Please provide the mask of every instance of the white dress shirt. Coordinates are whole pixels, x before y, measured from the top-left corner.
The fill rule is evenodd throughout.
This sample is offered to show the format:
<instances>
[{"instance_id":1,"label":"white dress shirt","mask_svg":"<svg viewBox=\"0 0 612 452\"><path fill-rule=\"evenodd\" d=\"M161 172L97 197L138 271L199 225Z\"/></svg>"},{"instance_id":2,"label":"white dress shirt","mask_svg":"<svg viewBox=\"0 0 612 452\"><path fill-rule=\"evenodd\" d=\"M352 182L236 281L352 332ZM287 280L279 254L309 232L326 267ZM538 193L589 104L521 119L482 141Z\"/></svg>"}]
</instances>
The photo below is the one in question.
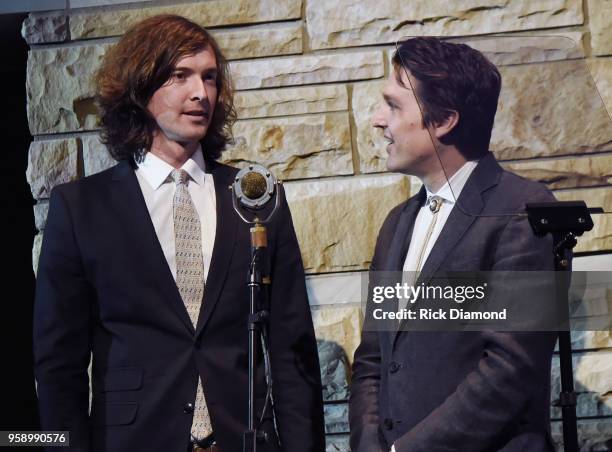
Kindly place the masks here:
<instances>
[{"instance_id":1,"label":"white dress shirt","mask_svg":"<svg viewBox=\"0 0 612 452\"><path fill-rule=\"evenodd\" d=\"M426 186L427 201L434 195L442 198L442 204L437 214L437 219L426 247L418 269L417 264L418 258L425 241L428 228L433 218L434 213L431 211L426 202L420 209L416 218L409 248L404 262L403 269L404 272L413 272L421 270L429 254L441 232L455 204L456 198L458 198L467 180L478 163L477 161L467 161L436 193L432 193Z\"/></svg>"},{"instance_id":2,"label":"white dress shirt","mask_svg":"<svg viewBox=\"0 0 612 452\"><path fill-rule=\"evenodd\" d=\"M175 184L170 175L174 167L150 152L146 152L143 162L137 164L136 174L150 216L158 239L171 272L175 280L177 272L173 212L173 201L175 190ZM210 265L216 232L216 201L214 184L212 174L205 174L205 163L200 145L193 156L185 162L181 168L189 174L190 178L187 187L200 220L202 239L202 252L204 267L204 277L206 281Z\"/></svg>"}]
</instances>

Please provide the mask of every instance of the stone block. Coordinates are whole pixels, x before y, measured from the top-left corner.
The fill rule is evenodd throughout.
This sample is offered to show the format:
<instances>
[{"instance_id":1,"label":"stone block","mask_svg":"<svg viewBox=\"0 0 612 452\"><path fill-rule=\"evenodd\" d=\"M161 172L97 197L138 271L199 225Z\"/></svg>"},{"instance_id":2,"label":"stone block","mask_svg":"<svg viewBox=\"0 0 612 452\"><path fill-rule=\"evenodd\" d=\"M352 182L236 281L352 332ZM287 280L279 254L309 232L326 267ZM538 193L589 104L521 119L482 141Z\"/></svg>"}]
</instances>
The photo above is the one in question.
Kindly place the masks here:
<instances>
[{"instance_id":1,"label":"stone block","mask_svg":"<svg viewBox=\"0 0 612 452\"><path fill-rule=\"evenodd\" d=\"M335 344L341 348L349 363L352 363L354 353L360 342L362 323L361 308L359 304L352 304L348 306L325 306L312 309L312 314L316 335L318 339L330 344Z\"/></svg>"},{"instance_id":2,"label":"stone block","mask_svg":"<svg viewBox=\"0 0 612 452\"><path fill-rule=\"evenodd\" d=\"M302 33L301 22L290 22L292 23L273 24L262 26L247 27L239 29L226 29L212 30L211 33L217 41L226 59L250 58L280 55L298 54L302 53Z\"/></svg>"},{"instance_id":3,"label":"stone block","mask_svg":"<svg viewBox=\"0 0 612 452\"><path fill-rule=\"evenodd\" d=\"M92 75L101 63L104 54L110 44L93 45L31 50L28 55L26 86L27 92L27 114L30 131L33 135L66 132L81 130L92 130L98 126L97 110L93 102L95 91Z\"/></svg>"},{"instance_id":4,"label":"stone block","mask_svg":"<svg viewBox=\"0 0 612 452\"><path fill-rule=\"evenodd\" d=\"M306 276L306 284L310 306L326 306L336 304L360 304L362 297L361 288L363 272L344 272L340 273L313 275Z\"/></svg>"},{"instance_id":5,"label":"stone block","mask_svg":"<svg viewBox=\"0 0 612 452\"><path fill-rule=\"evenodd\" d=\"M260 0L256 2L248 0L236 0L232 1L218 0L146 7L140 5L133 7L123 6L93 10L84 10L70 14L70 34L73 39L87 39L91 38L122 35L129 27L140 21L158 14L175 14L186 17L204 27L210 27L226 25L248 24L296 19L301 17L302 0Z\"/></svg>"},{"instance_id":6,"label":"stone block","mask_svg":"<svg viewBox=\"0 0 612 452\"><path fill-rule=\"evenodd\" d=\"M349 434L335 434L333 435L326 435L326 447L325 452L350 452L349 439Z\"/></svg>"},{"instance_id":7,"label":"stone block","mask_svg":"<svg viewBox=\"0 0 612 452\"><path fill-rule=\"evenodd\" d=\"M600 155L594 154L573 158L551 159L539 159L529 160L513 163L503 163L502 166L506 169L527 178L544 183L551 189L572 188L607 185L612 185L612 158L606 154Z\"/></svg>"},{"instance_id":8,"label":"stone block","mask_svg":"<svg viewBox=\"0 0 612 452\"><path fill-rule=\"evenodd\" d=\"M265 165L280 179L304 178L348 174L353 172L348 114L343 112L325 114L239 121L233 127L235 143L222 154L222 161L241 167L246 162L258 162Z\"/></svg>"},{"instance_id":9,"label":"stone block","mask_svg":"<svg viewBox=\"0 0 612 452\"><path fill-rule=\"evenodd\" d=\"M350 372L350 366L346 354L341 346L333 341L317 340L319 360L324 402L329 401L343 401L348 400L349 392L349 388L348 384Z\"/></svg>"},{"instance_id":10,"label":"stone block","mask_svg":"<svg viewBox=\"0 0 612 452\"><path fill-rule=\"evenodd\" d=\"M236 89L241 90L297 85L335 82L342 81L381 78L384 74L383 55L381 51L368 50L354 53L324 54L310 55L295 57L284 57L261 60L235 61L230 64L232 75Z\"/></svg>"},{"instance_id":11,"label":"stone block","mask_svg":"<svg viewBox=\"0 0 612 452\"><path fill-rule=\"evenodd\" d=\"M612 58L596 58L588 61L588 66L591 72L591 74L594 80L599 94L602 98L608 112L612 112Z\"/></svg>"},{"instance_id":12,"label":"stone block","mask_svg":"<svg viewBox=\"0 0 612 452\"><path fill-rule=\"evenodd\" d=\"M43 235L42 233L39 233L34 236L33 242L32 255L32 262L33 270L36 277L38 268L38 264L42 245Z\"/></svg>"},{"instance_id":13,"label":"stone block","mask_svg":"<svg viewBox=\"0 0 612 452\"><path fill-rule=\"evenodd\" d=\"M356 129L356 143L360 160L360 171L364 173L387 171L386 162L387 157L386 148L386 142L380 129L375 129L372 125L372 117L382 101L382 90L385 82L381 80L379 81L355 83L352 88L351 106Z\"/></svg>"},{"instance_id":14,"label":"stone block","mask_svg":"<svg viewBox=\"0 0 612 452\"><path fill-rule=\"evenodd\" d=\"M369 0L348 3L340 8L336 3L323 0L309 0L306 5L306 21L310 44L313 49L323 49L376 44L392 43L404 36L447 36L458 35L462 36L577 25L583 24L582 2L578 0L552 0L545 3L539 2L506 2L502 3L492 0L472 0L467 2L429 1L422 0L409 2L398 0L379 1Z\"/></svg>"},{"instance_id":15,"label":"stone block","mask_svg":"<svg viewBox=\"0 0 612 452\"><path fill-rule=\"evenodd\" d=\"M31 189L32 195L35 199L41 199L48 198L53 187L59 184L78 179L80 176L78 169L78 147L76 139L63 139L39 141L32 142L29 149L26 177Z\"/></svg>"},{"instance_id":16,"label":"stone block","mask_svg":"<svg viewBox=\"0 0 612 452\"><path fill-rule=\"evenodd\" d=\"M612 352L604 350L581 353L574 353L572 357L574 373L574 382L575 390L578 394L577 416L582 417L605 416L612 416L612 399L610 395L612 390ZM561 386L559 362L559 357L554 356L551 371L551 396L553 403L558 399ZM561 419L560 410L554 406L550 415L554 418Z\"/></svg>"},{"instance_id":17,"label":"stone block","mask_svg":"<svg viewBox=\"0 0 612 452\"><path fill-rule=\"evenodd\" d=\"M313 181L288 182L285 187L302 253L305 268L308 273L315 273L364 270L368 268L373 254L376 238L381 225L389 211L396 205L406 200L409 195L409 179L400 175L382 175L378 176L360 176Z\"/></svg>"},{"instance_id":18,"label":"stone block","mask_svg":"<svg viewBox=\"0 0 612 452\"><path fill-rule=\"evenodd\" d=\"M57 42L62 42L68 39L68 30L67 15L60 13L30 13L23 23L21 33L26 42L30 45Z\"/></svg>"},{"instance_id":19,"label":"stone block","mask_svg":"<svg viewBox=\"0 0 612 452\"><path fill-rule=\"evenodd\" d=\"M594 226L593 230L585 232L583 236L579 237L575 252L586 252L612 250L612 218L608 215L592 215ZM554 193L557 199L562 201L577 200L584 200L589 207L603 207L606 212L612 211L612 189L604 187L602 188L596 188L558 191Z\"/></svg>"},{"instance_id":20,"label":"stone block","mask_svg":"<svg viewBox=\"0 0 612 452\"><path fill-rule=\"evenodd\" d=\"M48 213L49 203L47 200L40 200L33 206L35 225L36 229L40 232L44 229Z\"/></svg>"},{"instance_id":21,"label":"stone block","mask_svg":"<svg viewBox=\"0 0 612 452\"><path fill-rule=\"evenodd\" d=\"M450 41L463 43L483 53L487 59L497 66L501 66L573 59L585 57L583 42L585 33L581 32L533 31L535 32L524 33L519 36L498 36L492 37L458 38Z\"/></svg>"},{"instance_id":22,"label":"stone block","mask_svg":"<svg viewBox=\"0 0 612 452\"><path fill-rule=\"evenodd\" d=\"M324 404L325 430L325 434L349 433L348 412L348 403L343 403L339 404Z\"/></svg>"},{"instance_id":23,"label":"stone block","mask_svg":"<svg viewBox=\"0 0 612 452\"><path fill-rule=\"evenodd\" d=\"M612 149L612 124L584 61L580 60L567 61L506 67L500 68L503 79L503 85L490 147L500 160L557 155L563 155L606 150Z\"/></svg>"},{"instance_id":24,"label":"stone block","mask_svg":"<svg viewBox=\"0 0 612 452\"><path fill-rule=\"evenodd\" d=\"M83 149L83 161L84 175L87 176L100 172L114 166L117 162L112 158L105 145L102 143L99 134L93 135L84 135L80 137Z\"/></svg>"},{"instance_id":25,"label":"stone block","mask_svg":"<svg viewBox=\"0 0 612 452\"><path fill-rule=\"evenodd\" d=\"M612 420L609 418L603 418L599 419L586 419L578 421L578 428L579 450L582 452L605 452L610 451L610 444L612 441ZM564 452L563 444L562 426L561 421L556 421L551 423L551 429L552 437L558 452Z\"/></svg>"},{"instance_id":26,"label":"stone block","mask_svg":"<svg viewBox=\"0 0 612 452\"><path fill-rule=\"evenodd\" d=\"M348 110L348 99L346 86L340 85L319 85L315 86L297 87L250 91L240 91L235 94L235 107L239 119L261 118L268 117L296 115L310 113L317 113Z\"/></svg>"},{"instance_id":27,"label":"stone block","mask_svg":"<svg viewBox=\"0 0 612 452\"><path fill-rule=\"evenodd\" d=\"M591 33L591 45L593 54L598 55L612 55L612 3L608 0L588 0L589 26Z\"/></svg>"}]
</instances>

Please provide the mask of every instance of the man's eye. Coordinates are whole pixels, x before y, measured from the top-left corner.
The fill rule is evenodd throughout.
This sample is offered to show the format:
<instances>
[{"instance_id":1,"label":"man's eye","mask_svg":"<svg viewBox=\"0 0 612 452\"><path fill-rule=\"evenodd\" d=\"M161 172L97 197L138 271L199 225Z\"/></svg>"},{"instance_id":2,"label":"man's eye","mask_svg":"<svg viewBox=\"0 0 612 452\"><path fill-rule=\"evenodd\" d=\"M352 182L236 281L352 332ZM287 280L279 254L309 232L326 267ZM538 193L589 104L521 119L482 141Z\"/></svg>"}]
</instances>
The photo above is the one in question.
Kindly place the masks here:
<instances>
[{"instance_id":1,"label":"man's eye","mask_svg":"<svg viewBox=\"0 0 612 452\"><path fill-rule=\"evenodd\" d=\"M171 76L176 80L184 80L185 78L185 74L181 72L176 72Z\"/></svg>"},{"instance_id":2,"label":"man's eye","mask_svg":"<svg viewBox=\"0 0 612 452\"><path fill-rule=\"evenodd\" d=\"M204 75L203 79L208 82L216 82L216 74L214 73L209 73Z\"/></svg>"}]
</instances>

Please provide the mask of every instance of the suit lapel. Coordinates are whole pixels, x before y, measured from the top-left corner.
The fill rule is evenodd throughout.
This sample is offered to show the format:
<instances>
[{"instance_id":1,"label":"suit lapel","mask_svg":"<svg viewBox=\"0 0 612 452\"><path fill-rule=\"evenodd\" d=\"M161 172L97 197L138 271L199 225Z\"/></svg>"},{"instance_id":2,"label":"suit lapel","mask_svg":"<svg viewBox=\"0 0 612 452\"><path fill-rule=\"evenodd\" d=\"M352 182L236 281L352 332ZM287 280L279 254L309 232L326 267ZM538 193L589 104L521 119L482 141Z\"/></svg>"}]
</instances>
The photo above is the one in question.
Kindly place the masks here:
<instances>
[{"instance_id":1,"label":"suit lapel","mask_svg":"<svg viewBox=\"0 0 612 452\"><path fill-rule=\"evenodd\" d=\"M194 329L160 245L132 164L128 161L123 161L116 166L113 173L113 182L111 186L111 195L117 210L117 219L123 223L123 229L129 237L129 242L134 250L142 255L142 264L148 268L148 272L153 275L160 275L153 278L157 283L164 296L187 329L193 334Z\"/></svg>"},{"instance_id":2,"label":"suit lapel","mask_svg":"<svg viewBox=\"0 0 612 452\"><path fill-rule=\"evenodd\" d=\"M421 186L421 190L416 195L409 199L401 213L392 239L389 248L389 253L382 269L384 271L402 271L404 262L412 234L418 210L425 200L425 188Z\"/></svg>"},{"instance_id":3,"label":"suit lapel","mask_svg":"<svg viewBox=\"0 0 612 452\"><path fill-rule=\"evenodd\" d=\"M487 190L496 185L503 171L491 153L487 153L481 160L468 179L429 255L423 266L415 285L426 284L435 274L483 210L485 203L481 195ZM401 328L401 324L399 330L392 335L392 344L394 344ZM415 213L413 221L417 218Z\"/></svg>"},{"instance_id":4,"label":"suit lapel","mask_svg":"<svg viewBox=\"0 0 612 452\"><path fill-rule=\"evenodd\" d=\"M219 298L227 277L231 259L235 246L238 221L238 215L234 212L232 204L232 192L227 188L232 184L235 173L232 168L219 164L213 161L207 161L206 164L213 176L215 191L217 219L215 241L211 261L204 293L203 303L199 313L196 331L196 336L201 334L212 313Z\"/></svg>"}]
</instances>

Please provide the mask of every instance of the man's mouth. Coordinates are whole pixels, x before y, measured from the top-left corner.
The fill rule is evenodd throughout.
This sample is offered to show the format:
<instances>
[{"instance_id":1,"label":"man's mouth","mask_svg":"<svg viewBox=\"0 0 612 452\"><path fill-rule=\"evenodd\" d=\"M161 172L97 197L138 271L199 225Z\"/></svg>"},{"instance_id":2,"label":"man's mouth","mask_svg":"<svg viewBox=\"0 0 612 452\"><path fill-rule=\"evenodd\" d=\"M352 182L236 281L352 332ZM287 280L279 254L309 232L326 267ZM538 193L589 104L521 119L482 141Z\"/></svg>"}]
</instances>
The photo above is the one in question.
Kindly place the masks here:
<instances>
[{"instance_id":1,"label":"man's mouth","mask_svg":"<svg viewBox=\"0 0 612 452\"><path fill-rule=\"evenodd\" d=\"M392 138L385 135L384 134L384 138L388 145L393 144L394 142L394 140Z\"/></svg>"},{"instance_id":2,"label":"man's mouth","mask_svg":"<svg viewBox=\"0 0 612 452\"><path fill-rule=\"evenodd\" d=\"M206 111L202 110L192 110L184 112L185 115L196 117L200 117L206 119L207 119L209 115L208 114Z\"/></svg>"}]
</instances>

